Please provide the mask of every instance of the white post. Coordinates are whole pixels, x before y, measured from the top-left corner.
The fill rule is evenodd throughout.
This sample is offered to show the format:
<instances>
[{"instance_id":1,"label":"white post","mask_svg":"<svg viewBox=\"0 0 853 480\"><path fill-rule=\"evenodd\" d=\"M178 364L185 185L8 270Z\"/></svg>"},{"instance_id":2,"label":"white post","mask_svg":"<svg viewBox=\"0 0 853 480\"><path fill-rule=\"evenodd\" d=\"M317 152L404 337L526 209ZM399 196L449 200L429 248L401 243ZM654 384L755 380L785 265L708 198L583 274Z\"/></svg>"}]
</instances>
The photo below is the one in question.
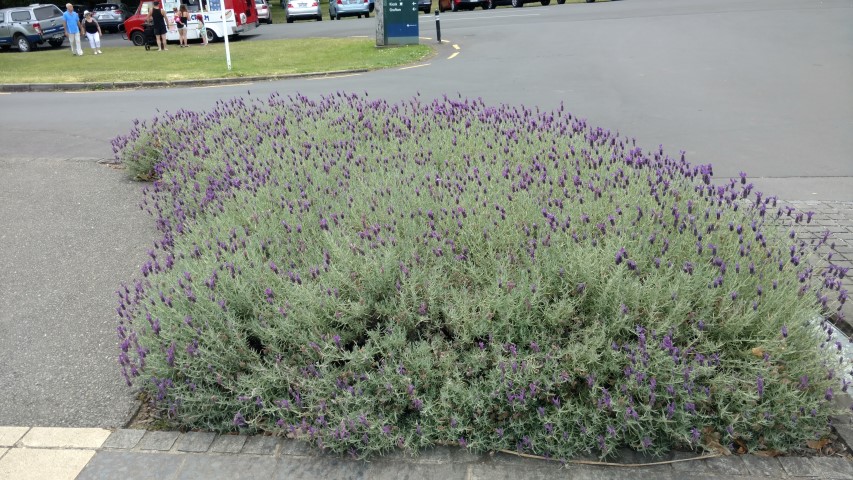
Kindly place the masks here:
<instances>
[{"instance_id":1,"label":"white post","mask_svg":"<svg viewBox=\"0 0 853 480\"><path fill-rule=\"evenodd\" d=\"M223 32L224 38L227 68L230 72L232 68L231 62L229 43L228 26L226 18L225 0L220 0L222 19Z\"/></svg>"}]
</instances>

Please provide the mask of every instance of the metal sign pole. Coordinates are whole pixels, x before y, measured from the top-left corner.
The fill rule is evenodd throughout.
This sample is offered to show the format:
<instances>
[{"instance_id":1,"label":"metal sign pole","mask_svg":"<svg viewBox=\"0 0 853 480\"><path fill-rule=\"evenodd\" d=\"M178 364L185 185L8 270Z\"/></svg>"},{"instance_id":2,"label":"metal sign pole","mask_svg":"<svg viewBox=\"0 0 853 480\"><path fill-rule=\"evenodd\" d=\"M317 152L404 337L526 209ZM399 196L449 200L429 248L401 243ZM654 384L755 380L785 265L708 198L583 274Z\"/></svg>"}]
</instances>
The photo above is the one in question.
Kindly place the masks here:
<instances>
[{"instance_id":1,"label":"metal sign pole","mask_svg":"<svg viewBox=\"0 0 853 480\"><path fill-rule=\"evenodd\" d=\"M223 34L225 45L225 49L227 68L230 72L232 68L230 53L229 41L228 28L226 17L225 0L220 0L222 20Z\"/></svg>"}]
</instances>

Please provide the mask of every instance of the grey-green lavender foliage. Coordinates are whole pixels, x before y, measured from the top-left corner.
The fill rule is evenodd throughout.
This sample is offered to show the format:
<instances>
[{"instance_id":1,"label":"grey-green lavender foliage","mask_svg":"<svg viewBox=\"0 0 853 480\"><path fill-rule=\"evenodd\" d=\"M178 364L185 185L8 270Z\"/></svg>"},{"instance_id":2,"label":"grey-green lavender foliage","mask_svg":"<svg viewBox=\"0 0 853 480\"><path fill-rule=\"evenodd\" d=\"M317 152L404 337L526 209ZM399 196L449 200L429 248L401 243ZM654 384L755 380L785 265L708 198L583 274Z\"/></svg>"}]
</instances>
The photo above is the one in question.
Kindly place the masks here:
<instances>
[{"instance_id":1,"label":"grey-green lavender foliage","mask_svg":"<svg viewBox=\"0 0 853 480\"><path fill-rule=\"evenodd\" d=\"M219 431L267 432L310 439L320 447L357 456L450 443L481 451L511 449L560 459L587 452L606 456L622 445L657 454L673 448L791 449L826 432L832 392L847 387L831 341L807 323L847 294L839 290L843 270L812 255L814 247L780 234L781 219L795 216L739 178L719 186L710 184L711 168L636 147L633 141L588 125L561 109L551 112L449 99L393 104L356 95L339 94L316 101L303 97L227 101L204 113L180 111L140 125L114 143L119 159L142 148L146 138L170 138L156 167L159 178L146 192L142 206L154 216L163 234L138 280L120 290L120 362L127 382L145 390L160 413L176 426Z\"/></svg>"}]
</instances>

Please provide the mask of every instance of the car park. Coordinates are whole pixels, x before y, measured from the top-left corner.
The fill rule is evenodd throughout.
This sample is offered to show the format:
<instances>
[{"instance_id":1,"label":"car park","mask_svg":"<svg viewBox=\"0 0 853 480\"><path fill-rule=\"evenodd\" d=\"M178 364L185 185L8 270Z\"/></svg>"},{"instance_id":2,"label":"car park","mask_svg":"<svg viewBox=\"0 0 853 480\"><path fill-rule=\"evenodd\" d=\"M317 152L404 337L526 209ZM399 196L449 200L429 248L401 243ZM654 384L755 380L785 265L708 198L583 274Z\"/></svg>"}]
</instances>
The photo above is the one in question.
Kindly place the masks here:
<instances>
[{"instance_id":1,"label":"car park","mask_svg":"<svg viewBox=\"0 0 853 480\"><path fill-rule=\"evenodd\" d=\"M129 8L125 5L120 3L103 3L97 4L93 7L93 15L95 19L99 24L104 32L111 31L118 32L124 29L123 24L130 12Z\"/></svg>"},{"instance_id":2,"label":"car park","mask_svg":"<svg viewBox=\"0 0 853 480\"><path fill-rule=\"evenodd\" d=\"M255 0L255 4L258 15L258 21L263 23L272 24L272 20L271 11L269 5L266 0Z\"/></svg>"},{"instance_id":3,"label":"car park","mask_svg":"<svg viewBox=\"0 0 853 480\"><path fill-rule=\"evenodd\" d=\"M28 6L9 8L0 10L0 49L7 50L15 45L22 52L28 52L47 42L54 48L61 47L65 39L63 14L61 10L54 5L33 4Z\"/></svg>"},{"instance_id":4,"label":"car park","mask_svg":"<svg viewBox=\"0 0 853 480\"><path fill-rule=\"evenodd\" d=\"M340 18L348 16L353 16L369 18L370 14L370 5L369 0L329 0L329 10L330 18L334 20L340 20Z\"/></svg>"},{"instance_id":5,"label":"car park","mask_svg":"<svg viewBox=\"0 0 853 480\"><path fill-rule=\"evenodd\" d=\"M318 21L322 21L322 14L319 2L318 0L282 0L281 4L285 11L286 22L292 24L294 20L305 19L312 19Z\"/></svg>"}]
</instances>

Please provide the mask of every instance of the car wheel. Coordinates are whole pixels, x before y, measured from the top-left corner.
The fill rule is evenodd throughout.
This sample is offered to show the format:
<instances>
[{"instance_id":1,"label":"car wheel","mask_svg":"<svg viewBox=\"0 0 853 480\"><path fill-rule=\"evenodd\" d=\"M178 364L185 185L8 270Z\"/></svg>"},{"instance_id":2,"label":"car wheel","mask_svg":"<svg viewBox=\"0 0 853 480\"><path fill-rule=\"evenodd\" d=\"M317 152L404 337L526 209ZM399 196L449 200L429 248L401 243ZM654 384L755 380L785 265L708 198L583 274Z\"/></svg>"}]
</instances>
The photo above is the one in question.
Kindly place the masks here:
<instances>
[{"instance_id":1,"label":"car wheel","mask_svg":"<svg viewBox=\"0 0 853 480\"><path fill-rule=\"evenodd\" d=\"M267 24L272 24L273 22L273 20L271 16L270 17L267 21Z\"/></svg>"},{"instance_id":2,"label":"car wheel","mask_svg":"<svg viewBox=\"0 0 853 480\"><path fill-rule=\"evenodd\" d=\"M519 8L523 7L524 4L522 0L512 0L512 2L511 3L513 8Z\"/></svg>"},{"instance_id":3,"label":"car wheel","mask_svg":"<svg viewBox=\"0 0 853 480\"><path fill-rule=\"evenodd\" d=\"M131 35L130 39L134 46L141 46L145 44L145 39L143 33L139 31L134 31Z\"/></svg>"},{"instance_id":4,"label":"car wheel","mask_svg":"<svg viewBox=\"0 0 853 480\"><path fill-rule=\"evenodd\" d=\"M594 0L586 0L586 3L593 3L596 1Z\"/></svg>"},{"instance_id":5,"label":"car wheel","mask_svg":"<svg viewBox=\"0 0 853 480\"><path fill-rule=\"evenodd\" d=\"M212 29L206 29L206 34L208 42L208 43L212 43L217 41L220 39Z\"/></svg>"},{"instance_id":6,"label":"car wheel","mask_svg":"<svg viewBox=\"0 0 853 480\"><path fill-rule=\"evenodd\" d=\"M286 19L286 23L293 23L293 18L287 17Z\"/></svg>"},{"instance_id":7,"label":"car wheel","mask_svg":"<svg viewBox=\"0 0 853 480\"><path fill-rule=\"evenodd\" d=\"M54 40L52 39L47 42L54 48L58 48L62 46L64 41L64 37L62 37L58 40Z\"/></svg>"},{"instance_id":8,"label":"car wheel","mask_svg":"<svg viewBox=\"0 0 853 480\"><path fill-rule=\"evenodd\" d=\"M541 5L544 6L548 6L550 4L550 0L540 0Z\"/></svg>"},{"instance_id":9,"label":"car wheel","mask_svg":"<svg viewBox=\"0 0 853 480\"><path fill-rule=\"evenodd\" d=\"M565 0L557 0L557 4L559 5L563 5L565 2Z\"/></svg>"},{"instance_id":10,"label":"car wheel","mask_svg":"<svg viewBox=\"0 0 853 480\"><path fill-rule=\"evenodd\" d=\"M365 18L370 18L370 13L368 12L369 13L365 13Z\"/></svg>"},{"instance_id":11,"label":"car wheel","mask_svg":"<svg viewBox=\"0 0 853 480\"><path fill-rule=\"evenodd\" d=\"M14 40L14 44L18 47L19 51L24 52L29 52L33 49L33 45L25 36L21 35L17 35Z\"/></svg>"},{"instance_id":12,"label":"car wheel","mask_svg":"<svg viewBox=\"0 0 853 480\"><path fill-rule=\"evenodd\" d=\"M429 15L431 12L431 6L429 7L427 7L424 11L425 14Z\"/></svg>"}]
</instances>

